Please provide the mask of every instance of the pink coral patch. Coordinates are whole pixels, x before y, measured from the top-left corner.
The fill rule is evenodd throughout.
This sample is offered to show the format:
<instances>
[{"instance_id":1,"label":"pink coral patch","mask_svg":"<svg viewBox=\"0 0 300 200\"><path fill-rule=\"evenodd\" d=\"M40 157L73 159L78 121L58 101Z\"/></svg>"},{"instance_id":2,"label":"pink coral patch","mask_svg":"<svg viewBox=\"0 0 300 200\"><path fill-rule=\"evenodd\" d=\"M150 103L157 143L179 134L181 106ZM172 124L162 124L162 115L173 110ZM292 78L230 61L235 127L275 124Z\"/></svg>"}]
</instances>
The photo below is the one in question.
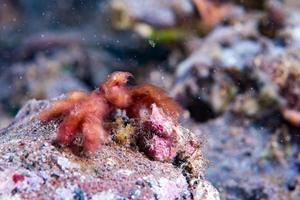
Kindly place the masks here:
<instances>
[{"instance_id":1,"label":"pink coral patch","mask_svg":"<svg viewBox=\"0 0 300 200\"><path fill-rule=\"evenodd\" d=\"M19 174L14 174L12 178L13 182L16 183L21 182L25 180L25 177L23 175Z\"/></svg>"}]
</instances>

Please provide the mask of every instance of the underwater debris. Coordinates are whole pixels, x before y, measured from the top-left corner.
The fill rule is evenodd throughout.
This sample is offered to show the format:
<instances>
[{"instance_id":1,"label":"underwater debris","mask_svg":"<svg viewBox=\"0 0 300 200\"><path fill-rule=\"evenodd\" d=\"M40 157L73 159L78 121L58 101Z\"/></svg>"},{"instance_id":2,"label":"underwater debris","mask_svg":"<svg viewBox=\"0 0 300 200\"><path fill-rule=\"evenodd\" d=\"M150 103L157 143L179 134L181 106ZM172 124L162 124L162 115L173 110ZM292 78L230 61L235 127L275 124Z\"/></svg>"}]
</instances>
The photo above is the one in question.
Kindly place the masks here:
<instances>
[{"instance_id":1,"label":"underwater debris","mask_svg":"<svg viewBox=\"0 0 300 200\"><path fill-rule=\"evenodd\" d=\"M268 1L266 0L260 0L256 1L250 0L245 0L241 1L239 0L235 0L236 2L236 3L240 4L249 9L256 9L261 10L265 9L266 6Z\"/></svg>"},{"instance_id":2,"label":"underwater debris","mask_svg":"<svg viewBox=\"0 0 300 200\"><path fill-rule=\"evenodd\" d=\"M267 10L265 16L263 16L259 22L258 27L259 31L265 36L272 38L275 38L280 30L285 26L286 17L281 7L280 6L282 5L272 5L274 6L270 6Z\"/></svg>"},{"instance_id":3,"label":"underwater debris","mask_svg":"<svg viewBox=\"0 0 300 200\"><path fill-rule=\"evenodd\" d=\"M277 101L282 105L280 106L283 117L294 126L300 126L300 104L299 91L300 81L299 58L295 52L291 51L283 55L275 58L274 56L266 57L259 57L255 60L256 70L259 75L266 85L270 85L274 88L277 95Z\"/></svg>"},{"instance_id":4,"label":"underwater debris","mask_svg":"<svg viewBox=\"0 0 300 200\"><path fill-rule=\"evenodd\" d=\"M198 11L201 16L202 24L204 27L205 28L210 29L212 28L223 20L227 10L227 7L219 2L215 1L201 0L193 0L194 3Z\"/></svg>"}]
</instances>

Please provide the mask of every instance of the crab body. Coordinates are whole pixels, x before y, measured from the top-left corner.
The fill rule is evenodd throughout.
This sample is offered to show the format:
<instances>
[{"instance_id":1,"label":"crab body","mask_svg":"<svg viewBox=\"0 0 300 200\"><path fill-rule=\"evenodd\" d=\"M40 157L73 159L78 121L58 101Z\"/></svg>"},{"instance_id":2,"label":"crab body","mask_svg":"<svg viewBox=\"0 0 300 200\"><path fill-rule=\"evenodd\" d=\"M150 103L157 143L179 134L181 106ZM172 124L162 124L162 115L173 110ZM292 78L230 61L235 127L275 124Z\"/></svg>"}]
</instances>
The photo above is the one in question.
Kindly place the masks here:
<instances>
[{"instance_id":1,"label":"crab body","mask_svg":"<svg viewBox=\"0 0 300 200\"><path fill-rule=\"evenodd\" d=\"M103 123L113 110L120 109L124 110L127 114L129 118L133 119L139 123L144 130L143 134L137 133L138 140L136 143L147 155L157 160L169 160L175 157L176 153L174 149L176 145L176 131L174 131L182 108L174 101L162 90L152 85L126 86L127 81L131 74L127 72L114 72L100 85L99 89L94 91L90 94L78 91L67 94L65 98L54 102L50 107L40 113L39 116L40 120L45 122L58 117L62 117L62 121L59 127L56 142L63 146L70 146L75 137L78 135L82 138L82 145L84 152L95 152L100 145L108 141L108 131L104 128ZM150 134L145 134L147 132Z\"/></svg>"}]
</instances>

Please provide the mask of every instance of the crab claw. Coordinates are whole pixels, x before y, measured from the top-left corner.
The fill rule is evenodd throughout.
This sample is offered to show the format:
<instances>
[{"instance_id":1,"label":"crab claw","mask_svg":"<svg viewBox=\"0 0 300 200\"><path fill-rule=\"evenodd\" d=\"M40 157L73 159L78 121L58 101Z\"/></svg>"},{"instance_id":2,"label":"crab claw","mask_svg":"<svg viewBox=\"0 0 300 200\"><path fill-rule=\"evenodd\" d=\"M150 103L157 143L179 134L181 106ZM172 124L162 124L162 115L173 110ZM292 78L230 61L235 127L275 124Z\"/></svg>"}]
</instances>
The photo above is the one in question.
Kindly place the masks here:
<instances>
[{"instance_id":1,"label":"crab claw","mask_svg":"<svg viewBox=\"0 0 300 200\"><path fill-rule=\"evenodd\" d=\"M108 78L100 87L103 92L106 99L108 101L115 106L120 108L124 108L128 106L129 105L131 101L130 96L128 90L125 86L127 82L129 77L133 75L132 74L128 72L115 72L109 76L108 77Z\"/></svg>"}]
</instances>

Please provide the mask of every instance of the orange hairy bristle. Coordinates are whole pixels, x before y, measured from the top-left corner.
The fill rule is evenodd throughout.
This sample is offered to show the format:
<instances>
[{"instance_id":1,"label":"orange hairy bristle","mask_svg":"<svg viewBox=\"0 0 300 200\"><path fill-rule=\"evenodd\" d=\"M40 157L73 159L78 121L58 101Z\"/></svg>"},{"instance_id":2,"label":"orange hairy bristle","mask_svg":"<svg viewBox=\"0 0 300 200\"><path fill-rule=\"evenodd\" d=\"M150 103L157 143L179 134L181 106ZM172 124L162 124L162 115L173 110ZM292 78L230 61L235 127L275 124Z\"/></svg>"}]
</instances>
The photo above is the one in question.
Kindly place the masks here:
<instances>
[{"instance_id":1,"label":"orange hairy bristle","mask_svg":"<svg viewBox=\"0 0 300 200\"><path fill-rule=\"evenodd\" d=\"M95 152L100 145L106 141L107 137L107 133L103 126L104 119L109 115L111 111L117 108L125 109L134 117L139 118L138 114L140 110L145 108L150 110L151 105L155 104L162 109L165 114L172 120L176 121L181 111L181 107L169 97L166 94L163 90L151 85L145 85L130 87L126 86L127 81L131 74L127 72L116 72L107 77L106 81L101 84L100 89L88 94L76 91L68 94L64 99L56 101L48 108L40 113L39 117L41 121L45 121L62 116L63 120L59 127L59 129L56 141L60 144L66 146L70 145L77 134L81 134L83 140L82 145L85 152Z\"/></svg>"},{"instance_id":2,"label":"orange hairy bristle","mask_svg":"<svg viewBox=\"0 0 300 200\"><path fill-rule=\"evenodd\" d=\"M172 98L167 95L165 91L155 86L151 85L142 85L138 86L135 86L130 89L132 101L134 102L132 106L134 110L138 110L143 106L148 108L154 103L163 110L166 115L171 118L175 120L177 120L177 119L182 111L182 109L179 104L172 99Z\"/></svg>"}]
</instances>

